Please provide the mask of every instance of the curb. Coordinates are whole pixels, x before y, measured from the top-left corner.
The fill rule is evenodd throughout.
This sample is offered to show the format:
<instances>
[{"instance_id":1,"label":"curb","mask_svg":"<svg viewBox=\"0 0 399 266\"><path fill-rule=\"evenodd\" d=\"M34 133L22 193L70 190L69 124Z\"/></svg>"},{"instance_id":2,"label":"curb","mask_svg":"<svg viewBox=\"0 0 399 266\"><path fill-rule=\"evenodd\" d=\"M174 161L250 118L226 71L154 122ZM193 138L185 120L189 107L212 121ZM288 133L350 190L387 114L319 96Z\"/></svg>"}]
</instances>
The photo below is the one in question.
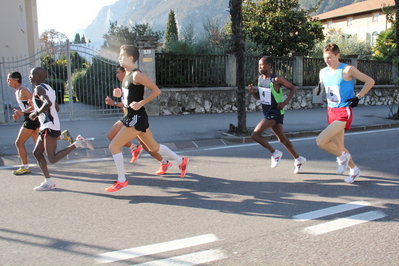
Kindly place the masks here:
<instances>
[{"instance_id":1,"label":"curb","mask_svg":"<svg viewBox=\"0 0 399 266\"><path fill-rule=\"evenodd\" d=\"M381 129L398 128L399 126L399 121L398 123L382 124L378 125L362 126L353 127L349 130L346 130L345 133L352 132L368 131ZM239 137L229 133L223 132L221 138L223 141L237 143L254 143L255 141L251 139L251 136ZM322 130L310 130L312 131L290 132L284 132L289 139L293 138L297 138L310 137L319 135ZM278 140L276 136L269 133L264 135L267 141Z\"/></svg>"}]
</instances>

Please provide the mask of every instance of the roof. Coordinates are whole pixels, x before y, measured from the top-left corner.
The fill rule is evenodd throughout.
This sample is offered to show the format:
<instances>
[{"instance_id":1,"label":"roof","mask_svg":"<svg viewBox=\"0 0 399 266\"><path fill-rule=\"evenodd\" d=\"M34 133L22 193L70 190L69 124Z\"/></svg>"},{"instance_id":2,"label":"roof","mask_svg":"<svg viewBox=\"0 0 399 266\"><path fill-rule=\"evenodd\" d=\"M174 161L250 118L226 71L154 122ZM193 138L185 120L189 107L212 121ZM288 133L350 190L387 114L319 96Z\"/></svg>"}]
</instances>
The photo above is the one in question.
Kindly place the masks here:
<instances>
[{"instance_id":1,"label":"roof","mask_svg":"<svg viewBox=\"0 0 399 266\"><path fill-rule=\"evenodd\" d=\"M380 10L383 6L395 6L395 0L369 0L367 1L359 2L336 9L317 15L316 14L313 18L320 20L324 20L332 18L338 18L336 17L346 16L354 14L372 11L376 10Z\"/></svg>"}]
</instances>

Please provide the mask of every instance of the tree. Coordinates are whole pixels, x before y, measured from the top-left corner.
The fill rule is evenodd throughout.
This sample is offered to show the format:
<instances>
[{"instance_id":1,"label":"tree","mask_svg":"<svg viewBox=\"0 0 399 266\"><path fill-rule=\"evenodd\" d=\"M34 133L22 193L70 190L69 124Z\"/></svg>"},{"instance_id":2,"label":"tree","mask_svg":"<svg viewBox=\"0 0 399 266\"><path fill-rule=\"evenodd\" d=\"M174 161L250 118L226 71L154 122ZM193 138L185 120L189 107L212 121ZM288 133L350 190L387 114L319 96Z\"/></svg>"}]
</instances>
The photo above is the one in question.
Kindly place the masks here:
<instances>
[{"instance_id":1,"label":"tree","mask_svg":"<svg viewBox=\"0 0 399 266\"><path fill-rule=\"evenodd\" d=\"M328 32L326 36L326 40L317 43L314 48L310 51L309 55L312 57L321 58L323 57L323 50L327 43L333 43L337 44L340 48L340 52L342 57L349 55L358 55L358 59L367 60L371 59L372 55L372 47L370 43L366 41L359 40L356 35L348 35L344 33L341 29L335 30L337 29L333 29Z\"/></svg>"},{"instance_id":2,"label":"tree","mask_svg":"<svg viewBox=\"0 0 399 266\"><path fill-rule=\"evenodd\" d=\"M392 27L378 34L378 37L376 41L376 45L373 48L373 59L380 60L387 60L392 61L396 58L397 54L397 49L395 29L396 28Z\"/></svg>"},{"instance_id":3,"label":"tree","mask_svg":"<svg viewBox=\"0 0 399 266\"><path fill-rule=\"evenodd\" d=\"M286 56L295 52L307 55L314 45L316 41L320 41L324 39L321 22L314 19L308 15L317 9L317 6L307 10L300 8L298 0L261 0L255 3L251 0L243 0L243 18L244 30L246 37L251 39L258 44L262 44L266 47L264 53L275 56Z\"/></svg>"},{"instance_id":4,"label":"tree","mask_svg":"<svg viewBox=\"0 0 399 266\"><path fill-rule=\"evenodd\" d=\"M396 47L396 59L394 62L399 68L399 59L398 61L399 55L399 18L398 20L399 12L399 0L395 0L395 24L394 22L395 27L396 31L395 29L396 37L395 35L396 43L395 41ZM394 117L397 118L399 117L399 107L398 110Z\"/></svg>"},{"instance_id":5,"label":"tree","mask_svg":"<svg viewBox=\"0 0 399 266\"><path fill-rule=\"evenodd\" d=\"M79 33L76 33L75 36L74 42L72 43L76 44L80 44L81 42L81 38Z\"/></svg>"},{"instance_id":6,"label":"tree","mask_svg":"<svg viewBox=\"0 0 399 266\"><path fill-rule=\"evenodd\" d=\"M229 8L231 19L231 28L233 35L233 49L236 60L237 91L237 105L238 123L237 127L230 125L230 131L241 132L248 132L246 124L245 99L246 94L245 89L244 79L245 59L245 43L244 38L243 25L242 0L229 0Z\"/></svg>"},{"instance_id":7,"label":"tree","mask_svg":"<svg viewBox=\"0 0 399 266\"><path fill-rule=\"evenodd\" d=\"M81 44L86 44L87 42L86 43L86 39L83 33L81 40L80 41Z\"/></svg>"},{"instance_id":8,"label":"tree","mask_svg":"<svg viewBox=\"0 0 399 266\"><path fill-rule=\"evenodd\" d=\"M48 49L50 54L56 55L58 53L62 54L62 51L58 51L57 46L55 45L60 44L66 41L67 37L66 35L53 29L49 29L47 30L46 30L41 34L39 39L42 49Z\"/></svg>"},{"instance_id":9,"label":"tree","mask_svg":"<svg viewBox=\"0 0 399 266\"><path fill-rule=\"evenodd\" d=\"M173 10L170 10L169 14L168 15L168 19L166 28L165 39L165 45L166 49L168 49L172 43L176 42L178 39L178 31L175 18L175 14Z\"/></svg>"},{"instance_id":10,"label":"tree","mask_svg":"<svg viewBox=\"0 0 399 266\"><path fill-rule=\"evenodd\" d=\"M203 28L204 28L209 47L213 52L214 53L221 54L225 54L225 50L230 50L231 48L230 43L230 36L226 33L221 25L220 21L216 18L206 18L203 23Z\"/></svg>"},{"instance_id":11,"label":"tree","mask_svg":"<svg viewBox=\"0 0 399 266\"><path fill-rule=\"evenodd\" d=\"M114 52L119 52L120 45L127 44L135 44L137 37L148 36L154 36L158 40L163 36L163 32L159 31L154 32L148 23L144 24L136 24L130 29L125 26L118 26L117 21L113 22L110 22L110 27L107 33L103 35L103 39L105 39L104 43L102 46L103 49L107 49Z\"/></svg>"}]
</instances>

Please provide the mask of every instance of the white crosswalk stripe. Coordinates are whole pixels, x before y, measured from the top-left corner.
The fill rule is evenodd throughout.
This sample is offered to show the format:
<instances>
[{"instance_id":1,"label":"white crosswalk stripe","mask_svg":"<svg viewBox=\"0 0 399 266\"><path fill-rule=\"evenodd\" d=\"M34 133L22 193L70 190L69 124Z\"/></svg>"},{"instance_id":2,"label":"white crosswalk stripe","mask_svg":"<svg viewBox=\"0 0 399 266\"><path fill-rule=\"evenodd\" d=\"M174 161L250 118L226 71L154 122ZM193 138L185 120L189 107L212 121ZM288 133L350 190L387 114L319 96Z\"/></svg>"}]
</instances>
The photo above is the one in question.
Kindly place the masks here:
<instances>
[{"instance_id":1,"label":"white crosswalk stripe","mask_svg":"<svg viewBox=\"0 0 399 266\"><path fill-rule=\"evenodd\" d=\"M215 250L210 250L193 253L180 256L177 256L161 260L147 262L147 263L131 265L134 266L189 266L207 263L225 258L225 256L221 250L217 249Z\"/></svg>"},{"instance_id":2,"label":"white crosswalk stripe","mask_svg":"<svg viewBox=\"0 0 399 266\"><path fill-rule=\"evenodd\" d=\"M363 201L355 201L345 204L343 204L328 208L326 208L294 216L293 218L296 220L301 221L305 221L327 216L355 209L360 208L371 205L370 203Z\"/></svg>"},{"instance_id":3,"label":"white crosswalk stripe","mask_svg":"<svg viewBox=\"0 0 399 266\"><path fill-rule=\"evenodd\" d=\"M305 230L313 234L317 235L326 233L330 232L349 227L360 224L385 217L385 214L379 211L370 211L368 212L367 212L343 218L313 226L307 227Z\"/></svg>"},{"instance_id":4,"label":"white crosswalk stripe","mask_svg":"<svg viewBox=\"0 0 399 266\"><path fill-rule=\"evenodd\" d=\"M386 216L383 212L379 211L369 211L366 212L338 219L311 226L305 228L305 231L312 234L318 235L338 230L357 225L367 222L375 220L380 219ZM316 219L327 216L330 216L348 211L357 209L362 208L367 206L371 206L371 203L363 201L355 201L346 204L342 204L335 206L318 210L297 215L293 216L293 219L297 221L307 221Z\"/></svg>"},{"instance_id":5,"label":"white crosswalk stripe","mask_svg":"<svg viewBox=\"0 0 399 266\"><path fill-rule=\"evenodd\" d=\"M139 247L104 253L98 255L97 262L100 263L108 263L123 260L152 255L164 252L176 250L206 244L220 240L213 234L207 234L193 237L176 240L160 243ZM206 253L193 253L191 257L187 255L187 257L178 257L171 261L165 260L161 260L163 264L143 264L146 265L197 265L192 263L196 261L208 260L212 261L217 259L221 259L224 256L222 252L218 250ZM191 264L169 264L173 261L180 261L190 263L191 259ZM204 262L198 262L201 263L206 263Z\"/></svg>"}]
</instances>

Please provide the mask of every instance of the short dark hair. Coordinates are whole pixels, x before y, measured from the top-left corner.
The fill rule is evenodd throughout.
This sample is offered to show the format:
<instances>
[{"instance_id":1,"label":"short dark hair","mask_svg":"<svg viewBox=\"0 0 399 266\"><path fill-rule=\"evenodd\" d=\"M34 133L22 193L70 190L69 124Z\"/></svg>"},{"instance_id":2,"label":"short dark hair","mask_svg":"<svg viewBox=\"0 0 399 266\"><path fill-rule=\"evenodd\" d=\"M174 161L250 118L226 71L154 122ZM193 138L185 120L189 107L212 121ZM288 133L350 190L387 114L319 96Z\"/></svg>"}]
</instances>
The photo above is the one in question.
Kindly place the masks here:
<instances>
[{"instance_id":1,"label":"short dark hair","mask_svg":"<svg viewBox=\"0 0 399 266\"><path fill-rule=\"evenodd\" d=\"M323 52L331 52L335 55L339 54L340 53L340 49L339 49L338 45L334 44L335 43L331 43L329 44L328 44L324 47Z\"/></svg>"},{"instance_id":2,"label":"short dark hair","mask_svg":"<svg viewBox=\"0 0 399 266\"><path fill-rule=\"evenodd\" d=\"M120 71L125 72L126 71L124 67L121 66L117 66L117 69L122 70Z\"/></svg>"},{"instance_id":3,"label":"short dark hair","mask_svg":"<svg viewBox=\"0 0 399 266\"><path fill-rule=\"evenodd\" d=\"M126 54L129 56L133 56L133 62L136 62L139 58L139 50L133 45L123 45L119 48L122 50L126 51Z\"/></svg>"},{"instance_id":4,"label":"short dark hair","mask_svg":"<svg viewBox=\"0 0 399 266\"><path fill-rule=\"evenodd\" d=\"M34 74L38 76L39 77L38 81L41 83L43 83L46 79L48 74L46 69L42 67L36 67L32 69L32 74Z\"/></svg>"},{"instance_id":5,"label":"short dark hair","mask_svg":"<svg viewBox=\"0 0 399 266\"><path fill-rule=\"evenodd\" d=\"M273 58L269 56L264 56L260 59L262 59L264 63L273 65Z\"/></svg>"},{"instance_id":6,"label":"short dark hair","mask_svg":"<svg viewBox=\"0 0 399 266\"><path fill-rule=\"evenodd\" d=\"M8 77L10 78L17 79L19 83L22 83L22 75L19 73L21 72L16 71L8 73Z\"/></svg>"}]
</instances>

